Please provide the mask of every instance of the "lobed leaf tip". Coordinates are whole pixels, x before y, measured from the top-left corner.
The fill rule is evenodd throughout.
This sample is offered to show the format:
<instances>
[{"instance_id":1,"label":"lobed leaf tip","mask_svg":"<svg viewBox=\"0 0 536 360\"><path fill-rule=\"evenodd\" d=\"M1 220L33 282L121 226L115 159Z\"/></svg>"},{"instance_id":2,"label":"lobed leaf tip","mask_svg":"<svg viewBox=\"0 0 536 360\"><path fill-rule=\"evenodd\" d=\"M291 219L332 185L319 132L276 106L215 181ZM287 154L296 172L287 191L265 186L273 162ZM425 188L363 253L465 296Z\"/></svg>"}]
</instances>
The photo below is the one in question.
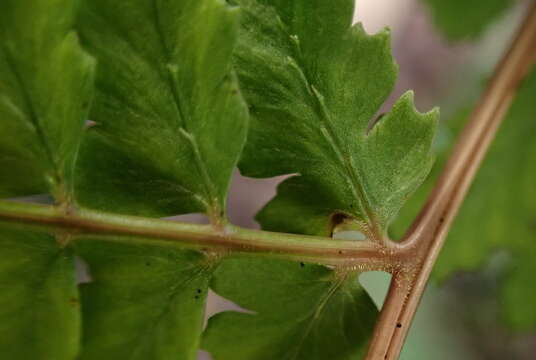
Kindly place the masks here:
<instances>
[{"instance_id":1,"label":"lobed leaf tip","mask_svg":"<svg viewBox=\"0 0 536 360\"><path fill-rule=\"evenodd\" d=\"M394 107L404 104L410 108L413 112L421 116L434 118L439 116L440 110L438 106L433 107L432 109L426 112L422 112L418 110L415 104L415 95L414 90L410 89L405 92L398 100Z\"/></svg>"}]
</instances>

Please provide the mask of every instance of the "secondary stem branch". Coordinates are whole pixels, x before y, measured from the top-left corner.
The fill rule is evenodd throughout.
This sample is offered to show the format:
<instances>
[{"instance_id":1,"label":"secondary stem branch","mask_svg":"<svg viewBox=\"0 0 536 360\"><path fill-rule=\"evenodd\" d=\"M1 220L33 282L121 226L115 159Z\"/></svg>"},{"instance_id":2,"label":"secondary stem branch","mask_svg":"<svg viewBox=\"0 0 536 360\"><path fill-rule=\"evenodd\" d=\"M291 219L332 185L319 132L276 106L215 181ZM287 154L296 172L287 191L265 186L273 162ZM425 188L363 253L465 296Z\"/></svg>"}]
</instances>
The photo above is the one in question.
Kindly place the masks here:
<instances>
[{"instance_id":1,"label":"secondary stem branch","mask_svg":"<svg viewBox=\"0 0 536 360\"><path fill-rule=\"evenodd\" d=\"M219 230L209 225L190 224L156 219L106 213L83 209L67 211L59 207L8 201L0 201L0 219L41 225L54 226L68 230L77 235L84 234L104 236L113 241L121 241L121 237L129 236L135 238L135 243L156 244L157 240L166 246L187 247L210 251L217 251L225 253L245 253L274 256L301 261L309 261L327 265L342 267L355 267L365 270L389 270L403 265L404 260L396 255L402 253L396 249L388 249L370 241L344 241L312 236L278 233L245 229L229 225Z\"/></svg>"},{"instance_id":2,"label":"secondary stem branch","mask_svg":"<svg viewBox=\"0 0 536 360\"><path fill-rule=\"evenodd\" d=\"M525 20L507 53L499 64L488 86L458 141L456 146L425 206L405 237L402 248L415 254L414 267L393 274L391 286L370 344L366 360L394 360L398 358L404 341L431 272L449 229L455 217L490 144L493 139L502 120L507 111L522 80L528 73L536 58L536 4L532 4Z\"/></svg>"}]
</instances>

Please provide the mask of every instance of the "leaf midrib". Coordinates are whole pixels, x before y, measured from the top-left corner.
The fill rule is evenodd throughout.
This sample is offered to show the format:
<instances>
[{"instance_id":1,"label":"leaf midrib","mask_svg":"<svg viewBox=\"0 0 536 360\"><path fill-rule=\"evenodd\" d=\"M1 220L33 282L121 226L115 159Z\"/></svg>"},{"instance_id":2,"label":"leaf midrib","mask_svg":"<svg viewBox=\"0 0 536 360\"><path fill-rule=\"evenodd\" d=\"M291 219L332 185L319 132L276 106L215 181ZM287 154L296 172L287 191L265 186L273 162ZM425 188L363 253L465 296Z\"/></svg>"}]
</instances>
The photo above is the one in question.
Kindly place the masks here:
<instances>
[{"instance_id":1,"label":"leaf midrib","mask_svg":"<svg viewBox=\"0 0 536 360\"><path fill-rule=\"evenodd\" d=\"M296 347L296 350L293 354L288 360L296 360L302 348L303 344L305 340L309 335L313 328L316 322L320 317L327 304L333 297L340 288L346 279L346 276L342 276L331 285L320 299L315 307L314 311L308 316L308 321L306 329L302 333L299 342Z\"/></svg>"},{"instance_id":2,"label":"leaf midrib","mask_svg":"<svg viewBox=\"0 0 536 360\"><path fill-rule=\"evenodd\" d=\"M318 105L321 109L321 119L325 126L326 131L320 131L336 155L338 160L349 176L348 182L354 196L358 201L361 212L365 217L366 223L371 236L375 239L379 239L380 235L377 224L378 224L376 217L373 211L368 198L366 194L360 174L355 167L351 155L343 154L341 141L334 128L328 111L323 101L323 98L319 91L312 84L311 88Z\"/></svg>"},{"instance_id":3,"label":"leaf midrib","mask_svg":"<svg viewBox=\"0 0 536 360\"><path fill-rule=\"evenodd\" d=\"M131 358L135 358L142 350L148 339L147 334L152 334L154 329L160 324L165 315L169 313L171 307L175 302L176 298L181 294L181 290L185 288L189 284L199 278L208 269L205 267L201 267L195 270L192 275L182 281L180 281L173 286L170 292L168 299L163 307L156 317L154 317L149 326L145 327L143 332L138 333L137 340L133 341L135 345L131 353ZM194 266L183 270L188 273L192 268L196 268L198 266Z\"/></svg>"},{"instance_id":4,"label":"leaf midrib","mask_svg":"<svg viewBox=\"0 0 536 360\"><path fill-rule=\"evenodd\" d=\"M7 47L0 43L0 49L4 54L8 66L14 77L17 86L22 96L22 100L26 109L23 113L26 113L27 117L35 130L37 137L43 148L47 159L51 167L56 185L59 189L61 182L62 184L61 172L53 154L52 148L42 128L32 100L27 90L22 77L15 64Z\"/></svg>"},{"instance_id":5,"label":"leaf midrib","mask_svg":"<svg viewBox=\"0 0 536 360\"><path fill-rule=\"evenodd\" d=\"M321 131L322 135L331 148L340 164L348 175L347 181L349 185L354 197L357 201L362 214L365 218L369 233L374 239L381 240L381 234L378 228L378 222L374 213L370 202L362 185L362 180L359 173L353 164L352 157L343 151L342 141L333 126L330 114L323 100L323 96L317 88L312 83L307 73L307 67L304 66L303 57L299 44L299 39L298 35L291 35L286 27L282 26L283 31L291 40L294 36L298 41L290 41L295 46L296 50L295 58L296 68L300 73L309 94L314 98L320 118L324 126L321 130L325 129L325 131ZM280 16L278 16L280 23L284 24Z\"/></svg>"},{"instance_id":6,"label":"leaf midrib","mask_svg":"<svg viewBox=\"0 0 536 360\"><path fill-rule=\"evenodd\" d=\"M201 177L205 191L206 198L203 202L207 208L209 217L220 220L225 216L221 214L225 209L220 209L219 200L215 186L209 174L207 167L200 150L196 137L188 129L186 122L186 117L182 105L180 89L177 85L173 76L173 70L168 66L173 64L170 50L167 45L165 39L162 29L158 6L156 0L152 0L154 20L157 34L165 56L167 79L168 86L173 98L173 104L176 110L178 117L179 127L178 134L190 143L194 156L195 165Z\"/></svg>"}]
</instances>

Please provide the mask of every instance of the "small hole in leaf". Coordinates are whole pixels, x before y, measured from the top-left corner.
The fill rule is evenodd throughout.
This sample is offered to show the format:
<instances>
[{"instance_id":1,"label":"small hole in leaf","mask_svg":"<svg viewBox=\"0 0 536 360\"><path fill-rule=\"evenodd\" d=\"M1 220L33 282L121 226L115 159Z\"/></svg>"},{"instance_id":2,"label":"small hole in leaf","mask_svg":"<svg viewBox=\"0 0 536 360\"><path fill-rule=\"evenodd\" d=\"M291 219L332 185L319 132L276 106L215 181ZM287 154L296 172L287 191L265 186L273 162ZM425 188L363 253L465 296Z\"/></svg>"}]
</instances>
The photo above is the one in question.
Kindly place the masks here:
<instances>
[{"instance_id":1,"label":"small hole in leaf","mask_svg":"<svg viewBox=\"0 0 536 360\"><path fill-rule=\"evenodd\" d=\"M300 262L300 266L303 267L306 265L302 262Z\"/></svg>"},{"instance_id":2,"label":"small hole in leaf","mask_svg":"<svg viewBox=\"0 0 536 360\"><path fill-rule=\"evenodd\" d=\"M198 299L199 299L199 295L197 295L193 298Z\"/></svg>"},{"instance_id":3,"label":"small hole in leaf","mask_svg":"<svg viewBox=\"0 0 536 360\"><path fill-rule=\"evenodd\" d=\"M343 213L336 213L332 214L330 219L331 223L331 228L333 229L339 225L345 222L345 221L350 218L345 214Z\"/></svg>"},{"instance_id":4,"label":"small hole in leaf","mask_svg":"<svg viewBox=\"0 0 536 360\"><path fill-rule=\"evenodd\" d=\"M197 289L197 293L200 294L201 294L202 290L201 292L201 289Z\"/></svg>"},{"instance_id":5,"label":"small hole in leaf","mask_svg":"<svg viewBox=\"0 0 536 360\"><path fill-rule=\"evenodd\" d=\"M402 324L401 323L397 323L396 326L397 328L401 328L402 326Z\"/></svg>"}]
</instances>

